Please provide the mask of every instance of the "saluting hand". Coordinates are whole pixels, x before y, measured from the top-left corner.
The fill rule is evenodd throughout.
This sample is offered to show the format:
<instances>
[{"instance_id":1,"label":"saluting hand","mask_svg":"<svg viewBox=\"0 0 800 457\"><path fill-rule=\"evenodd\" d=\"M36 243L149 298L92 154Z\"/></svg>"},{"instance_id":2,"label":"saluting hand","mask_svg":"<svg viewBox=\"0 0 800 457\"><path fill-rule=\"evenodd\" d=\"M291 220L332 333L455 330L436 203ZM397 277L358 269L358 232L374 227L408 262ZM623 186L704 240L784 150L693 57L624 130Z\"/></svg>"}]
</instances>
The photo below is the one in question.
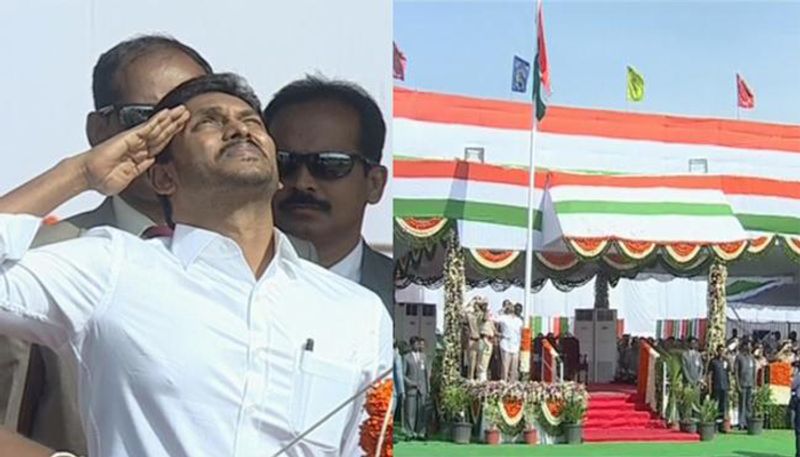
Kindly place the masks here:
<instances>
[{"instance_id":1,"label":"saluting hand","mask_svg":"<svg viewBox=\"0 0 800 457\"><path fill-rule=\"evenodd\" d=\"M122 191L137 177L143 173L155 162L157 156L169 143L175 135L183 129L190 116L185 107L179 106L175 108L162 110L143 124L118 134L94 147L81 155L83 173L89 187L105 195L114 195Z\"/></svg>"}]
</instances>

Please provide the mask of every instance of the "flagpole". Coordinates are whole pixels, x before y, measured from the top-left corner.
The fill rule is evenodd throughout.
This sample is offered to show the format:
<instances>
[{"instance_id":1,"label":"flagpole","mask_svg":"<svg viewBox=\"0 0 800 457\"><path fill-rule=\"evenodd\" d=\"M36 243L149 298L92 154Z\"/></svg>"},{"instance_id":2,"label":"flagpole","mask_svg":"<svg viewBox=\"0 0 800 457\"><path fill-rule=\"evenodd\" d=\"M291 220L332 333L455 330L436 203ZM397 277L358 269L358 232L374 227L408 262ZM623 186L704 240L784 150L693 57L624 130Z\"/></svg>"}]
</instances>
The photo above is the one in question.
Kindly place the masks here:
<instances>
[{"instance_id":1,"label":"flagpole","mask_svg":"<svg viewBox=\"0 0 800 457\"><path fill-rule=\"evenodd\" d=\"M523 326L528 327L533 312L532 299L533 248L534 204L535 168L536 130L537 108L536 97L532 97L531 125L529 147L529 174L527 208L526 247L525 265L524 294L523 306L526 325ZM538 29L541 25L538 21L539 0L533 4L535 8L534 17L536 17L537 49L539 45L538 40ZM531 87L535 94L537 90L541 90L541 88ZM533 68L538 70L535 62ZM538 51L535 58L539 57ZM534 82L538 79L534 77Z\"/></svg>"},{"instance_id":2,"label":"flagpole","mask_svg":"<svg viewBox=\"0 0 800 457\"><path fill-rule=\"evenodd\" d=\"M528 212L527 216L526 245L525 281L524 286L524 314L527 323L529 321L533 311L532 302L533 245L534 209L535 166L536 132L536 117L537 113L536 103L535 99L532 104L532 120L530 133L529 166L528 198L527 205Z\"/></svg>"}]
</instances>

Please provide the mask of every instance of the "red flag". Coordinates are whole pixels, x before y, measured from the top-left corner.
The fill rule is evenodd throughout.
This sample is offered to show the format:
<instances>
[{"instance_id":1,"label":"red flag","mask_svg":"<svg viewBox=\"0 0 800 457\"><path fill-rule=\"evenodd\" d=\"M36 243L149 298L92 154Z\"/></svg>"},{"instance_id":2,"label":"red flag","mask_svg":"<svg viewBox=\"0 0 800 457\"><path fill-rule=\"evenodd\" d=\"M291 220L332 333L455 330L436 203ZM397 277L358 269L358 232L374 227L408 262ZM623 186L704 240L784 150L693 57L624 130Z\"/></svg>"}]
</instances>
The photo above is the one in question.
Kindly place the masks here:
<instances>
[{"instance_id":1,"label":"red flag","mask_svg":"<svg viewBox=\"0 0 800 457\"><path fill-rule=\"evenodd\" d=\"M550 80L550 75L545 42L542 6L542 2L539 0L537 10L537 34L538 58L539 70L541 74L541 81L549 95L551 91Z\"/></svg>"},{"instance_id":2,"label":"red flag","mask_svg":"<svg viewBox=\"0 0 800 457\"><path fill-rule=\"evenodd\" d=\"M738 100L737 103L740 108L750 109L754 108L755 102L755 97L752 91L748 86L744 79L737 73L736 76Z\"/></svg>"},{"instance_id":3,"label":"red flag","mask_svg":"<svg viewBox=\"0 0 800 457\"><path fill-rule=\"evenodd\" d=\"M405 56L400 50L397 45L393 41L393 68L394 78L403 81L405 77L405 73L406 65L407 61Z\"/></svg>"}]
</instances>

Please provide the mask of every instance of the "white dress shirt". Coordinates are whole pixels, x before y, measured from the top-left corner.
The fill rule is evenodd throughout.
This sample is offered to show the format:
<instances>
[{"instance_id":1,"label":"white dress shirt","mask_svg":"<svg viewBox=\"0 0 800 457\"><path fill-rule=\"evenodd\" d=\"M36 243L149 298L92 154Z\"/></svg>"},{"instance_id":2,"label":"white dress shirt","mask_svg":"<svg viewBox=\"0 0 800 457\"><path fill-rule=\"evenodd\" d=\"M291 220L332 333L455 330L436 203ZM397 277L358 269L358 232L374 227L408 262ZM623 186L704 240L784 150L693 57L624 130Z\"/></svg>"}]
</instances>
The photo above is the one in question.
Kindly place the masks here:
<instances>
[{"instance_id":1,"label":"white dress shirt","mask_svg":"<svg viewBox=\"0 0 800 457\"><path fill-rule=\"evenodd\" d=\"M147 229L156 225L152 220L132 207L119 196L112 196L112 206L117 222L117 227L132 234L140 237Z\"/></svg>"},{"instance_id":2,"label":"white dress shirt","mask_svg":"<svg viewBox=\"0 0 800 457\"><path fill-rule=\"evenodd\" d=\"M330 271L335 273L352 281L359 283L361 279L361 268L364 249L364 244L363 240L360 240L354 249L338 262L330 267Z\"/></svg>"},{"instance_id":3,"label":"white dress shirt","mask_svg":"<svg viewBox=\"0 0 800 457\"><path fill-rule=\"evenodd\" d=\"M392 323L379 298L366 289L299 258L285 237L276 230L275 256L260 279L255 278L236 243L216 233L178 224L173 237L145 241L108 226L92 230L83 238L27 250L40 224L40 219L22 215L0 215L0 331L54 348L77 367L82 420L92 457L270 456L392 365ZM292 456L359 456L359 426L363 418L363 398L322 425L285 455ZM309 338L314 340L313 352L302 350Z\"/></svg>"},{"instance_id":4,"label":"white dress shirt","mask_svg":"<svg viewBox=\"0 0 800 457\"><path fill-rule=\"evenodd\" d=\"M521 318L515 315L506 314L499 317L497 321L499 324L502 337L500 344L501 350L511 353L516 353L520 352L521 340L521 331L524 324Z\"/></svg>"}]
</instances>

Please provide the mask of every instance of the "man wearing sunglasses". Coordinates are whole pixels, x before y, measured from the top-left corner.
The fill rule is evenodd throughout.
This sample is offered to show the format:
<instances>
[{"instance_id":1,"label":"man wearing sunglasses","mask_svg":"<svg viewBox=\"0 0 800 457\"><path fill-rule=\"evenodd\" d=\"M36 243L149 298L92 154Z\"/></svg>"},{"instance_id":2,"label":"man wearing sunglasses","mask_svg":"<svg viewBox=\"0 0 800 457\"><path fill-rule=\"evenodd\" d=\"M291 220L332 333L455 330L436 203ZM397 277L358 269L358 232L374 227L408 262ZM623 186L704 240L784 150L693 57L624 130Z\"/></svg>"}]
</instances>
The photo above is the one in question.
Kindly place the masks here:
<instances>
[{"instance_id":1,"label":"man wearing sunglasses","mask_svg":"<svg viewBox=\"0 0 800 457\"><path fill-rule=\"evenodd\" d=\"M386 127L379 107L364 89L352 83L310 76L293 82L278 91L264 111L265 123L278 148L278 164L283 187L276 195L274 202L277 224L282 230L312 242L317 251L321 265L376 292L381 298L391 316L393 312L393 261L369 247L362 238L361 233L366 205L380 202L387 180L387 169L380 164L385 139Z\"/></svg>"}]
</instances>

